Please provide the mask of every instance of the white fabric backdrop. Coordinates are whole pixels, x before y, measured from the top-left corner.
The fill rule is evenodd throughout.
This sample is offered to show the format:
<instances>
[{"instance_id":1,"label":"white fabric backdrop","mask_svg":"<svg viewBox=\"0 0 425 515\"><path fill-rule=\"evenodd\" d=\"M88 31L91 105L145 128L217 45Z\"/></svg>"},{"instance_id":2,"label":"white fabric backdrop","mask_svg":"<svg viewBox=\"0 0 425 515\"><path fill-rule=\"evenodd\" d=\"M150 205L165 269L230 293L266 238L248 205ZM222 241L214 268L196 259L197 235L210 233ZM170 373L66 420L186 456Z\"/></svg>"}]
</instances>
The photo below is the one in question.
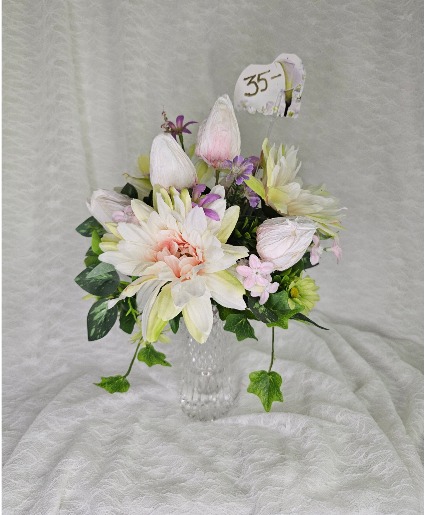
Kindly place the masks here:
<instances>
[{"instance_id":1,"label":"white fabric backdrop","mask_svg":"<svg viewBox=\"0 0 425 515\"><path fill-rule=\"evenodd\" d=\"M400 514L421 512L422 362L422 229L422 2L418 0L388 0L222 1L4 0L4 402L4 514L12 514L308 514ZM306 182L325 182L349 209L342 238L345 258L337 266L330 255L314 273L323 295L314 318L332 328L328 333L296 325L279 334L275 369L283 374L285 404L275 404L271 414L263 414L257 398L244 392L236 409L216 423L195 423L186 419L178 408L176 370L134 365L129 394L112 396L91 384L101 376L125 372L133 350L124 334L114 331L104 341L86 342L85 319L88 307L73 279L80 271L87 242L73 230L87 215L84 200L94 188L121 185L121 172L134 169L138 153L146 152L159 129L163 106L171 118L181 113L201 122L218 95L232 92L239 73L249 63L269 63L282 51L298 53L306 66L307 78L299 120L278 121L271 138L299 145ZM265 337L258 343L240 343L240 365L244 391L248 372L268 365L269 343ZM238 115L245 154L256 153L266 132L268 120L242 113ZM164 350L171 361L178 351L177 343Z\"/></svg>"}]
</instances>

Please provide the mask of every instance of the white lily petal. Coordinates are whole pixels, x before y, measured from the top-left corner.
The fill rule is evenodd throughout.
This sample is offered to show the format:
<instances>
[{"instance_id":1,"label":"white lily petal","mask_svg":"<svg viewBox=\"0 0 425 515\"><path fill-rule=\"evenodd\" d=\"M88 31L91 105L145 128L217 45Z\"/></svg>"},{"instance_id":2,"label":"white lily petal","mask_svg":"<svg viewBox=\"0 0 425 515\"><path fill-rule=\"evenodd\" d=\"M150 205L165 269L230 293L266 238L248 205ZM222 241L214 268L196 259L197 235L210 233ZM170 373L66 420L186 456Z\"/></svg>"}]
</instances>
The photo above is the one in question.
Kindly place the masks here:
<instances>
[{"instance_id":1,"label":"white lily petal","mask_svg":"<svg viewBox=\"0 0 425 515\"><path fill-rule=\"evenodd\" d=\"M194 339L200 343L204 343L207 339L212 329L213 319L212 307L210 297L207 292L204 296L191 300L182 310L184 321L189 332Z\"/></svg>"},{"instance_id":2,"label":"white lily petal","mask_svg":"<svg viewBox=\"0 0 425 515\"><path fill-rule=\"evenodd\" d=\"M211 296L216 302L225 307L241 310L245 310L246 306L243 296L245 293L245 289L240 281L230 273L227 271L216 272L216 273L207 275L205 280L207 288L211 291Z\"/></svg>"}]
</instances>

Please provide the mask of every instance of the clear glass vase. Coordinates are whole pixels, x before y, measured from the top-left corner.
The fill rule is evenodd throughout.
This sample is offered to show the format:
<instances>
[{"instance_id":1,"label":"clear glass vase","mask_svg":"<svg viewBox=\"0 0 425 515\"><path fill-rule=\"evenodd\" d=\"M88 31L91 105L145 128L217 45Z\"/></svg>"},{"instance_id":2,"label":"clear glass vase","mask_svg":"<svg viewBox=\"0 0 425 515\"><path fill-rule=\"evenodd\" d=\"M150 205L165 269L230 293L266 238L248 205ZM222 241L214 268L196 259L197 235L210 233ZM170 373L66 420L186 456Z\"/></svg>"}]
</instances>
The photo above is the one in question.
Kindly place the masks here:
<instances>
[{"instance_id":1,"label":"clear glass vase","mask_svg":"<svg viewBox=\"0 0 425 515\"><path fill-rule=\"evenodd\" d=\"M229 411L234 404L239 393L239 376L233 361L235 339L233 333L224 331L222 322L215 307L213 307L214 317L212 330L209 337L205 343L200 344L190 336L183 323L181 323L182 338L181 345L182 359L181 363L182 373L182 379L180 400L182 409L189 417L199 420L215 420Z\"/></svg>"}]
</instances>

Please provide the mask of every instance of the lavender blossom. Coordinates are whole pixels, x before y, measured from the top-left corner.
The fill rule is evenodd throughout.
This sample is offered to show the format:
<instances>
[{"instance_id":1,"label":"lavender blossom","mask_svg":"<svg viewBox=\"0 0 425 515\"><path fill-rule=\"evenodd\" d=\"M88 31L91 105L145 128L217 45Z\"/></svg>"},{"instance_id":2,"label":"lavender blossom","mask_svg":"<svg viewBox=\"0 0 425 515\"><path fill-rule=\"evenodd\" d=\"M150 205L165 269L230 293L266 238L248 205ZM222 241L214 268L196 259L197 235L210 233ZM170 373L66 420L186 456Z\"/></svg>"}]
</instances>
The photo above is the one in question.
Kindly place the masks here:
<instances>
[{"instance_id":1,"label":"lavender blossom","mask_svg":"<svg viewBox=\"0 0 425 515\"><path fill-rule=\"evenodd\" d=\"M230 171L226 178L226 183L229 184L234 181L237 185L241 185L244 181L248 179L258 164L259 158L252 156L246 159L242 156L236 156L232 161L226 160L221 164L220 168L223 170L230 170Z\"/></svg>"}]
</instances>

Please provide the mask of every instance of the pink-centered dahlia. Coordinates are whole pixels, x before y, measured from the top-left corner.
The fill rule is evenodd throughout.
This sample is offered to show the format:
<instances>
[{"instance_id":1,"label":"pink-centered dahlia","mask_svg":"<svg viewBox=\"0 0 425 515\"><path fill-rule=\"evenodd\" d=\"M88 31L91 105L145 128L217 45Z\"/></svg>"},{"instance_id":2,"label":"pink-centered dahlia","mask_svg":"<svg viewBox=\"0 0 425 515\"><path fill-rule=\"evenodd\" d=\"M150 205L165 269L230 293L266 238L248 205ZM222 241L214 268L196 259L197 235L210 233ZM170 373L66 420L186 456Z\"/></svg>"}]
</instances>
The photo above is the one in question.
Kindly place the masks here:
<instances>
[{"instance_id":1,"label":"pink-centered dahlia","mask_svg":"<svg viewBox=\"0 0 425 515\"><path fill-rule=\"evenodd\" d=\"M138 306L142 313L142 331L145 341L152 342L156 341L169 320L181 312L190 334L200 343L205 342L211 331L213 320L211 298L226 307L242 310L246 308L243 298L245 290L240 282L228 269L248 254L246 247L225 244L236 223L240 211L233 206L224 211L220 220L211 220L201 207L193 204L187 190L178 191L172 187L169 194L164 189L156 194L156 210L147 209L140 200L132 200L133 210L141 225L118 223L116 231L120 238L115 249L105 252L99 257L101 261L112 264L118 271L129 276L139 276L123 292L119 298L130 297L137 293Z\"/></svg>"}]
</instances>

